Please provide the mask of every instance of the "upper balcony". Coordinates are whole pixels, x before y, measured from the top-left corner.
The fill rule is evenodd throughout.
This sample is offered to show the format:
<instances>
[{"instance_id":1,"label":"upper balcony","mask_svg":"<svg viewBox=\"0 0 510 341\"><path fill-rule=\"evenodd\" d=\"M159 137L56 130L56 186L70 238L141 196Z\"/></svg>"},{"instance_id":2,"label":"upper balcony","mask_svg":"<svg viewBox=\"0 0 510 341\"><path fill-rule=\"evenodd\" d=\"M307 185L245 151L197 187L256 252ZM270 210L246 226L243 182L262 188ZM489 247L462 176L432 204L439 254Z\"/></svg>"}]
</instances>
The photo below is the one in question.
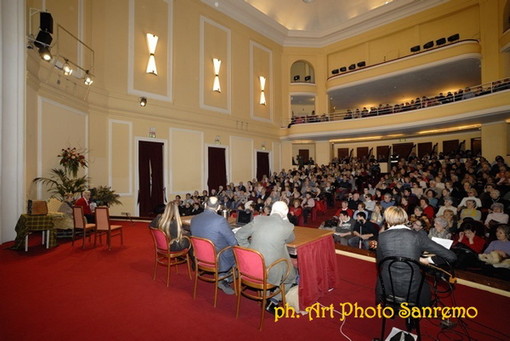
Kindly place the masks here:
<instances>
[{"instance_id":1,"label":"upper balcony","mask_svg":"<svg viewBox=\"0 0 510 341\"><path fill-rule=\"evenodd\" d=\"M432 48L406 56L374 65L369 65L332 76L327 81L328 94L330 101L330 112L340 112L352 109L390 104L403 103L420 96L434 96L440 92L456 91L463 88L476 85L481 83L480 57L481 59L480 46L477 40L461 40L453 43Z\"/></svg>"}]
</instances>

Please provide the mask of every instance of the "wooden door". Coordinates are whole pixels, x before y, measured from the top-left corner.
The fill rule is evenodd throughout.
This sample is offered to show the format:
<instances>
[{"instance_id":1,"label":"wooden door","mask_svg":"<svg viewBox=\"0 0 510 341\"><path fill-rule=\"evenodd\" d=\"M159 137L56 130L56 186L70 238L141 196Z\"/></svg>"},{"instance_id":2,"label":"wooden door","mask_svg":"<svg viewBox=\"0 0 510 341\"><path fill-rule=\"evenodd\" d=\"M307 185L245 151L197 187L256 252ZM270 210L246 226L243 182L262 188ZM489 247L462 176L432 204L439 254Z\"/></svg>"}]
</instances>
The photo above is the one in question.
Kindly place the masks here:
<instances>
[{"instance_id":1,"label":"wooden door","mask_svg":"<svg viewBox=\"0 0 510 341\"><path fill-rule=\"evenodd\" d=\"M139 215L142 217L155 217L154 209L164 203L163 163L163 151L164 144L160 142L139 141L138 148L139 194L138 192Z\"/></svg>"}]
</instances>

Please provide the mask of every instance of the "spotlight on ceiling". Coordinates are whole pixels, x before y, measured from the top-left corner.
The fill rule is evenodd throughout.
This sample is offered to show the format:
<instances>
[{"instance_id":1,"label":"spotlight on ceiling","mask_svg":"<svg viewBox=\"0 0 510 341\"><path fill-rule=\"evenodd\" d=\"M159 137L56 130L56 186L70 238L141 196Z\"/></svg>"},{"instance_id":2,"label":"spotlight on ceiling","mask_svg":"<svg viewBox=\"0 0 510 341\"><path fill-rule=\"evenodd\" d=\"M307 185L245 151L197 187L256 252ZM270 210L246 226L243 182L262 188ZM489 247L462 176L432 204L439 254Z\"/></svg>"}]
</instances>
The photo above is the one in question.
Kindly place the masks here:
<instances>
[{"instance_id":1,"label":"spotlight on ceiling","mask_svg":"<svg viewBox=\"0 0 510 341\"><path fill-rule=\"evenodd\" d=\"M73 69L69 63L67 59L66 58L65 62L62 67L63 72L65 76L69 76L73 73Z\"/></svg>"},{"instance_id":2,"label":"spotlight on ceiling","mask_svg":"<svg viewBox=\"0 0 510 341\"><path fill-rule=\"evenodd\" d=\"M49 61L53 58L52 57L49 47L40 47L38 51L41 58L45 61Z\"/></svg>"},{"instance_id":3,"label":"spotlight on ceiling","mask_svg":"<svg viewBox=\"0 0 510 341\"><path fill-rule=\"evenodd\" d=\"M90 86L94 81L92 75L88 72L90 71L86 70L84 80L84 84L88 86Z\"/></svg>"},{"instance_id":4,"label":"spotlight on ceiling","mask_svg":"<svg viewBox=\"0 0 510 341\"><path fill-rule=\"evenodd\" d=\"M145 107L147 104L147 98L145 97L140 97L139 102L139 103L141 107Z\"/></svg>"}]
</instances>

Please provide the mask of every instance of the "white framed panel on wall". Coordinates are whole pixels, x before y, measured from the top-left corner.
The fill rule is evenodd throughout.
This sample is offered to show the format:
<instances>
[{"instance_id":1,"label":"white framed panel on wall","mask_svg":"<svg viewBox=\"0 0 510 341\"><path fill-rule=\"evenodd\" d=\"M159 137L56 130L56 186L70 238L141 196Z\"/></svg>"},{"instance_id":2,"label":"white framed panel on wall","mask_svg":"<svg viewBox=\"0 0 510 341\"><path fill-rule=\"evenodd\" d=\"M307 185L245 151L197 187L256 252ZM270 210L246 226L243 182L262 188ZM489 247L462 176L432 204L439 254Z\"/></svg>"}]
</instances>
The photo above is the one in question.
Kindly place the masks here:
<instances>
[{"instance_id":1,"label":"white framed panel on wall","mask_svg":"<svg viewBox=\"0 0 510 341\"><path fill-rule=\"evenodd\" d=\"M134 95L170 102L173 100L172 80L173 60L173 0L159 0L158 6L167 9L164 11L154 11L154 0L129 0L128 35L128 93ZM157 76L145 73L149 55L147 45L146 34L150 33L166 39L158 39L155 55L158 74ZM151 13L137 13L137 8L150 8ZM143 31L137 28L143 27ZM163 28L161 23L165 23Z\"/></svg>"},{"instance_id":2,"label":"white framed panel on wall","mask_svg":"<svg viewBox=\"0 0 510 341\"><path fill-rule=\"evenodd\" d=\"M272 51L266 47L254 41L250 41L250 115L252 119L261 121L270 122L273 120L273 87L274 81L273 72ZM266 103L264 105L260 103L262 90L263 90ZM265 79L264 90L259 77L264 77Z\"/></svg>"},{"instance_id":3,"label":"white framed panel on wall","mask_svg":"<svg viewBox=\"0 0 510 341\"><path fill-rule=\"evenodd\" d=\"M241 137L237 136L230 136L229 143L231 147L230 160L231 169L230 170L231 178L232 182L237 183L240 181L247 182L245 181L253 179L255 173L254 168L254 164L253 159L250 154L254 147L254 142L252 138Z\"/></svg>"},{"instance_id":4,"label":"white framed panel on wall","mask_svg":"<svg viewBox=\"0 0 510 341\"><path fill-rule=\"evenodd\" d=\"M87 113L44 97L38 97L37 152L37 177L46 177L52 168L59 168L59 160L58 156L63 148L75 148L80 152L85 154L88 150L88 117ZM42 185L38 183L37 192L38 199L44 199L48 196L43 196L42 189ZM88 168L79 171L78 176L88 175Z\"/></svg>"},{"instance_id":5,"label":"white framed panel on wall","mask_svg":"<svg viewBox=\"0 0 510 341\"><path fill-rule=\"evenodd\" d=\"M199 80L199 104L202 109L214 111L227 114L231 113L231 34L231 30L208 18L200 16L200 42L199 69L200 73ZM216 75L214 67L213 58L221 61L219 67L218 79L220 87L220 91L213 91L213 85Z\"/></svg>"},{"instance_id":6,"label":"white framed panel on wall","mask_svg":"<svg viewBox=\"0 0 510 341\"><path fill-rule=\"evenodd\" d=\"M129 196L133 195L133 171L132 162L133 148L131 143L133 134L133 122L109 119L108 124L108 184L113 189L121 196Z\"/></svg>"},{"instance_id":7,"label":"white framed panel on wall","mask_svg":"<svg viewBox=\"0 0 510 341\"><path fill-rule=\"evenodd\" d=\"M163 174L164 194L167 200L168 194L166 190L168 187L168 141L165 139L150 138L146 137L136 136L134 140L134 147L135 155L133 167L135 170L135 184L134 193L139 193L140 186L139 179L139 169L138 165L139 161L139 142L143 141L146 142L155 142L163 144ZM135 216L139 216L140 212L137 198L134 202L134 208Z\"/></svg>"},{"instance_id":8,"label":"white framed panel on wall","mask_svg":"<svg viewBox=\"0 0 510 341\"><path fill-rule=\"evenodd\" d=\"M178 194L191 193L195 190L202 191L205 187L204 176L202 172L204 168L204 133L200 131L185 129L169 128L169 151L167 168L170 170L169 179L169 189L168 193Z\"/></svg>"},{"instance_id":9,"label":"white framed panel on wall","mask_svg":"<svg viewBox=\"0 0 510 341\"><path fill-rule=\"evenodd\" d=\"M277 172L278 173L283 167L282 168L281 157L281 143L277 142L272 142L272 159L274 167L273 169L272 167L273 172Z\"/></svg>"}]
</instances>

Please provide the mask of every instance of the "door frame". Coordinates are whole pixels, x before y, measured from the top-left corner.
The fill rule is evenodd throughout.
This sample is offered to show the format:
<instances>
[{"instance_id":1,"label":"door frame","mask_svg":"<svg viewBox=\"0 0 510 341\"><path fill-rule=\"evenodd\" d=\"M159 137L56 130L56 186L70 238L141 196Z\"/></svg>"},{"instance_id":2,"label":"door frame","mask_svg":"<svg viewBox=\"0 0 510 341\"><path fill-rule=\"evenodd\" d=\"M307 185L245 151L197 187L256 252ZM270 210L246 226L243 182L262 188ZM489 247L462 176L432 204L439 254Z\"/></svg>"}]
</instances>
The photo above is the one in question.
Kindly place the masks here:
<instances>
[{"instance_id":1,"label":"door frame","mask_svg":"<svg viewBox=\"0 0 510 341\"><path fill-rule=\"evenodd\" d=\"M139 159L139 142L150 142L163 143L163 183L165 191L164 190L165 199L168 199L168 191L169 187L168 178L169 174L168 155L168 139L149 138L147 137L135 136L135 156L134 160L135 178L134 206L134 211L136 216L139 216L138 191L139 193L139 171L138 167Z\"/></svg>"},{"instance_id":2,"label":"door frame","mask_svg":"<svg viewBox=\"0 0 510 341\"><path fill-rule=\"evenodd\" d=\"M226 180L226 184L230 183L230 178L231 180L230 173L231 172L230 165L230 157L229 146L220 144L205 144L204 153L204 157L205 161L203 166L204 168L204 172L202 178L202 182L204 187L202 190L208 189L207 190L209 191L207 178L208 180L208 151L209 147L217 148L221 148L225 150L225 158Z\"/></svg>"},{"instance_id":3,"label":"door frame","mask_svg":"<svg viewBox=\"0 0 510 341\"><path fill-rule=\"evenodd\" d=\"M268 154L269 167L269 171L271 172L275 172L273 165L272 155L272 151L259 149L255 149L253 155L253 162L254 166L252 172L252 179L256 177L258 165L257 164L257 153L259 152ZM270 177L272 173L271 174L267 174L268 177Z\"/></svg>"}]
</instances>

